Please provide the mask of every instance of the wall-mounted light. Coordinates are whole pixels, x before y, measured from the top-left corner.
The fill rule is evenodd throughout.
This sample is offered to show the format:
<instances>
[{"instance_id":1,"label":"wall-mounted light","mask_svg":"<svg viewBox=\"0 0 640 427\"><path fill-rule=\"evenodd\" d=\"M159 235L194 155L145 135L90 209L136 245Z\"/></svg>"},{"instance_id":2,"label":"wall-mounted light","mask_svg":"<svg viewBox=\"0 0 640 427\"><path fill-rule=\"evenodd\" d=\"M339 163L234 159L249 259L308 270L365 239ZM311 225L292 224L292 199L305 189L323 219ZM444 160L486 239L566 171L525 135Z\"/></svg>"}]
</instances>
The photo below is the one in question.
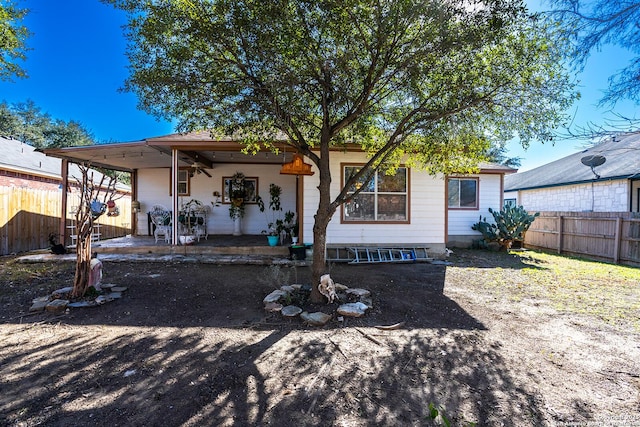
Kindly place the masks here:
<instances>
[{"instance_id":1,"label":"wall-mounted light","mask_svg":"<svg viewBox=\"0 0 640 427\"><path fill-rule=\"evenodd\" d=\"M135 200L131 202L131 207L133 212L136 213L140 212L141 206L140 202L136 200Z\"/></svg>"}]
</instances>

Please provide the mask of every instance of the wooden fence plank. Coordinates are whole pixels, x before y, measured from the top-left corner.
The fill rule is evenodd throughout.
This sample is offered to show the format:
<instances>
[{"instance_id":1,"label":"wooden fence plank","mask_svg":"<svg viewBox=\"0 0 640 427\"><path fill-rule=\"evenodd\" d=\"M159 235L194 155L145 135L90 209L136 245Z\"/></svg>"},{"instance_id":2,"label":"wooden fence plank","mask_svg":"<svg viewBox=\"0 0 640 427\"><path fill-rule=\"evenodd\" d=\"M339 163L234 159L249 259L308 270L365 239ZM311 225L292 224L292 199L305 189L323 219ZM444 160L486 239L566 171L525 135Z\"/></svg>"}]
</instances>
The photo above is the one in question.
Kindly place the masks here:
<instances>
[{"instance_id":1,"label":"wooden fence plank","mask_svg":"<svg viewBox=\"0 0 640 427\"><path fill-rule=\"evenodd\" d=\"M530 247L554 250L559 253L563 253L586 256L596 259L601 259L633 265L640 265L640 219L637 213L623 212L599 213L581 212L541 212L525 235L525 246Z\"/></svg>"},{"instance_id":2,"label":"wooden fence plank","mask_svg":"<svg viewBox=\"0 0 640 427\"><path fill-rule=\"evenodd\" d=\"M22 252L49 247L48 236L59 233L59 218L62 207L62 194L60 190L47 190L18 187L0 187L0 255ZM102 239L123 236L130 233L130 196L126 196L116 201L121 215L110 217L103 215L98 221L101 225ZM70 220L74 217L69 213L66 220ZM70 241L64 244L69 245Z\"/></svg>"}]
</instances>

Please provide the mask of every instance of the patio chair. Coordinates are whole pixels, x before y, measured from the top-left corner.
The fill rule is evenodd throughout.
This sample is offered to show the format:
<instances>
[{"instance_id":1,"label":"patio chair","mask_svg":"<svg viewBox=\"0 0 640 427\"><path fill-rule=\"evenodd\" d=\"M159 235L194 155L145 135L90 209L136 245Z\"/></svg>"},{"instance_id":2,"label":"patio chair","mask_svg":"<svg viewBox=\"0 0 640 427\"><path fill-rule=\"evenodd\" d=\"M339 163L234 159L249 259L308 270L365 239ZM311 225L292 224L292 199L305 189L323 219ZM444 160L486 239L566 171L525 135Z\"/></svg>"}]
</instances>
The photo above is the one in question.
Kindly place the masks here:
<instances>
[{"instance_id":1,"label":"patio chair","mask_svg":"<svg viewBox=\"0 0 640 427\"><path fill-rule=\"evenodd\" d=\"M153 232L156 244L162 237L167 243L171 243L172 230L171 221L171 214L165 207L158 205L154 205L150 213L150 217L155 227Z\"/></svg>"}]
</instances>

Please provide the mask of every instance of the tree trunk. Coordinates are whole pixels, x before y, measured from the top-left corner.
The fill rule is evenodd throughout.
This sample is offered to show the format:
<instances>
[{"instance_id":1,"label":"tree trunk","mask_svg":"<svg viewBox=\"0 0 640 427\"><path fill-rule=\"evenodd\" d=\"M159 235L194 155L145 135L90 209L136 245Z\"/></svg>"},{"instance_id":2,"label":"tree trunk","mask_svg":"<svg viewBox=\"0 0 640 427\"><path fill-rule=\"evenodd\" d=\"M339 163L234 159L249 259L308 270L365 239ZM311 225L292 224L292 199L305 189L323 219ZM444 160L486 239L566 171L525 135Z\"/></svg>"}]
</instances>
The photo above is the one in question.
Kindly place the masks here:
<instances>
[{"instance_id":1,"label":"tree trunk","mask_svg":"<svg viewBox=\"0 0 640 427\"><path fill-rule=\"evenodd\" d=\"M320 276L325 273L326 263L325 252L326 254L326 233L327 227L336 209L332 206L330 189L331 183L331 174L329 164L329 138L328 133L324 133L320 145L320 157L317 165L319 170L319 203L317 212L314 219L313 233L314 231L312 273L312 288L310 299L311 303L320 303L325 301L324 296L319 292L318 287L320 283Z\"/></svg>"},{"instance_id":2,"label":"tree trunk","mask_svg":"<svg viewBox=\"0 0 640 427\"><path fill-rule=\"evenodd\" d=\"M83 225L79 227L78 234L76 252L77 258L75 274L72 295L73 298L79 298L85 295L89 282L91 258L92 257L91 248L91 235L93 226L93 222L89 220L83 223Z\"/></svg>"}]
</instances>

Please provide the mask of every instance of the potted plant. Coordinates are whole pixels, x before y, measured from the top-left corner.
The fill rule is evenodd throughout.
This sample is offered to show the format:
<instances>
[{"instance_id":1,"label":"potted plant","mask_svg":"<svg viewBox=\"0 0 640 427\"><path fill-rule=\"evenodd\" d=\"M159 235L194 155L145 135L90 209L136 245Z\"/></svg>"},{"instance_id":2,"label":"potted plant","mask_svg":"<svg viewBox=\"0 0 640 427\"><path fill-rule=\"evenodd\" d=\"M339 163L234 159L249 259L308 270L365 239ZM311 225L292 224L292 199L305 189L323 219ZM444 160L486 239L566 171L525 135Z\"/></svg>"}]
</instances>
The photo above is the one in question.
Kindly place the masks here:
<instances>
[{"instance_id":1,"label":"potted plant","mask_svg":"<svg viewBox=\"0 0 640 427\"><path fill-rule=\"evenodd\" d=\"M264 200L259 196L257 196L256 201L261 212L265 213L267 217L267 229L261 232L267 236L270 246L274 246L277 245L283 225L283 221L277 218L276 216L278 212L282 211L281 200L282 188L272 182L269 187L269 208L271 211L271 217L269 220L269 215L265 212L266 210Z\"/></svg>"}]
</instances>

